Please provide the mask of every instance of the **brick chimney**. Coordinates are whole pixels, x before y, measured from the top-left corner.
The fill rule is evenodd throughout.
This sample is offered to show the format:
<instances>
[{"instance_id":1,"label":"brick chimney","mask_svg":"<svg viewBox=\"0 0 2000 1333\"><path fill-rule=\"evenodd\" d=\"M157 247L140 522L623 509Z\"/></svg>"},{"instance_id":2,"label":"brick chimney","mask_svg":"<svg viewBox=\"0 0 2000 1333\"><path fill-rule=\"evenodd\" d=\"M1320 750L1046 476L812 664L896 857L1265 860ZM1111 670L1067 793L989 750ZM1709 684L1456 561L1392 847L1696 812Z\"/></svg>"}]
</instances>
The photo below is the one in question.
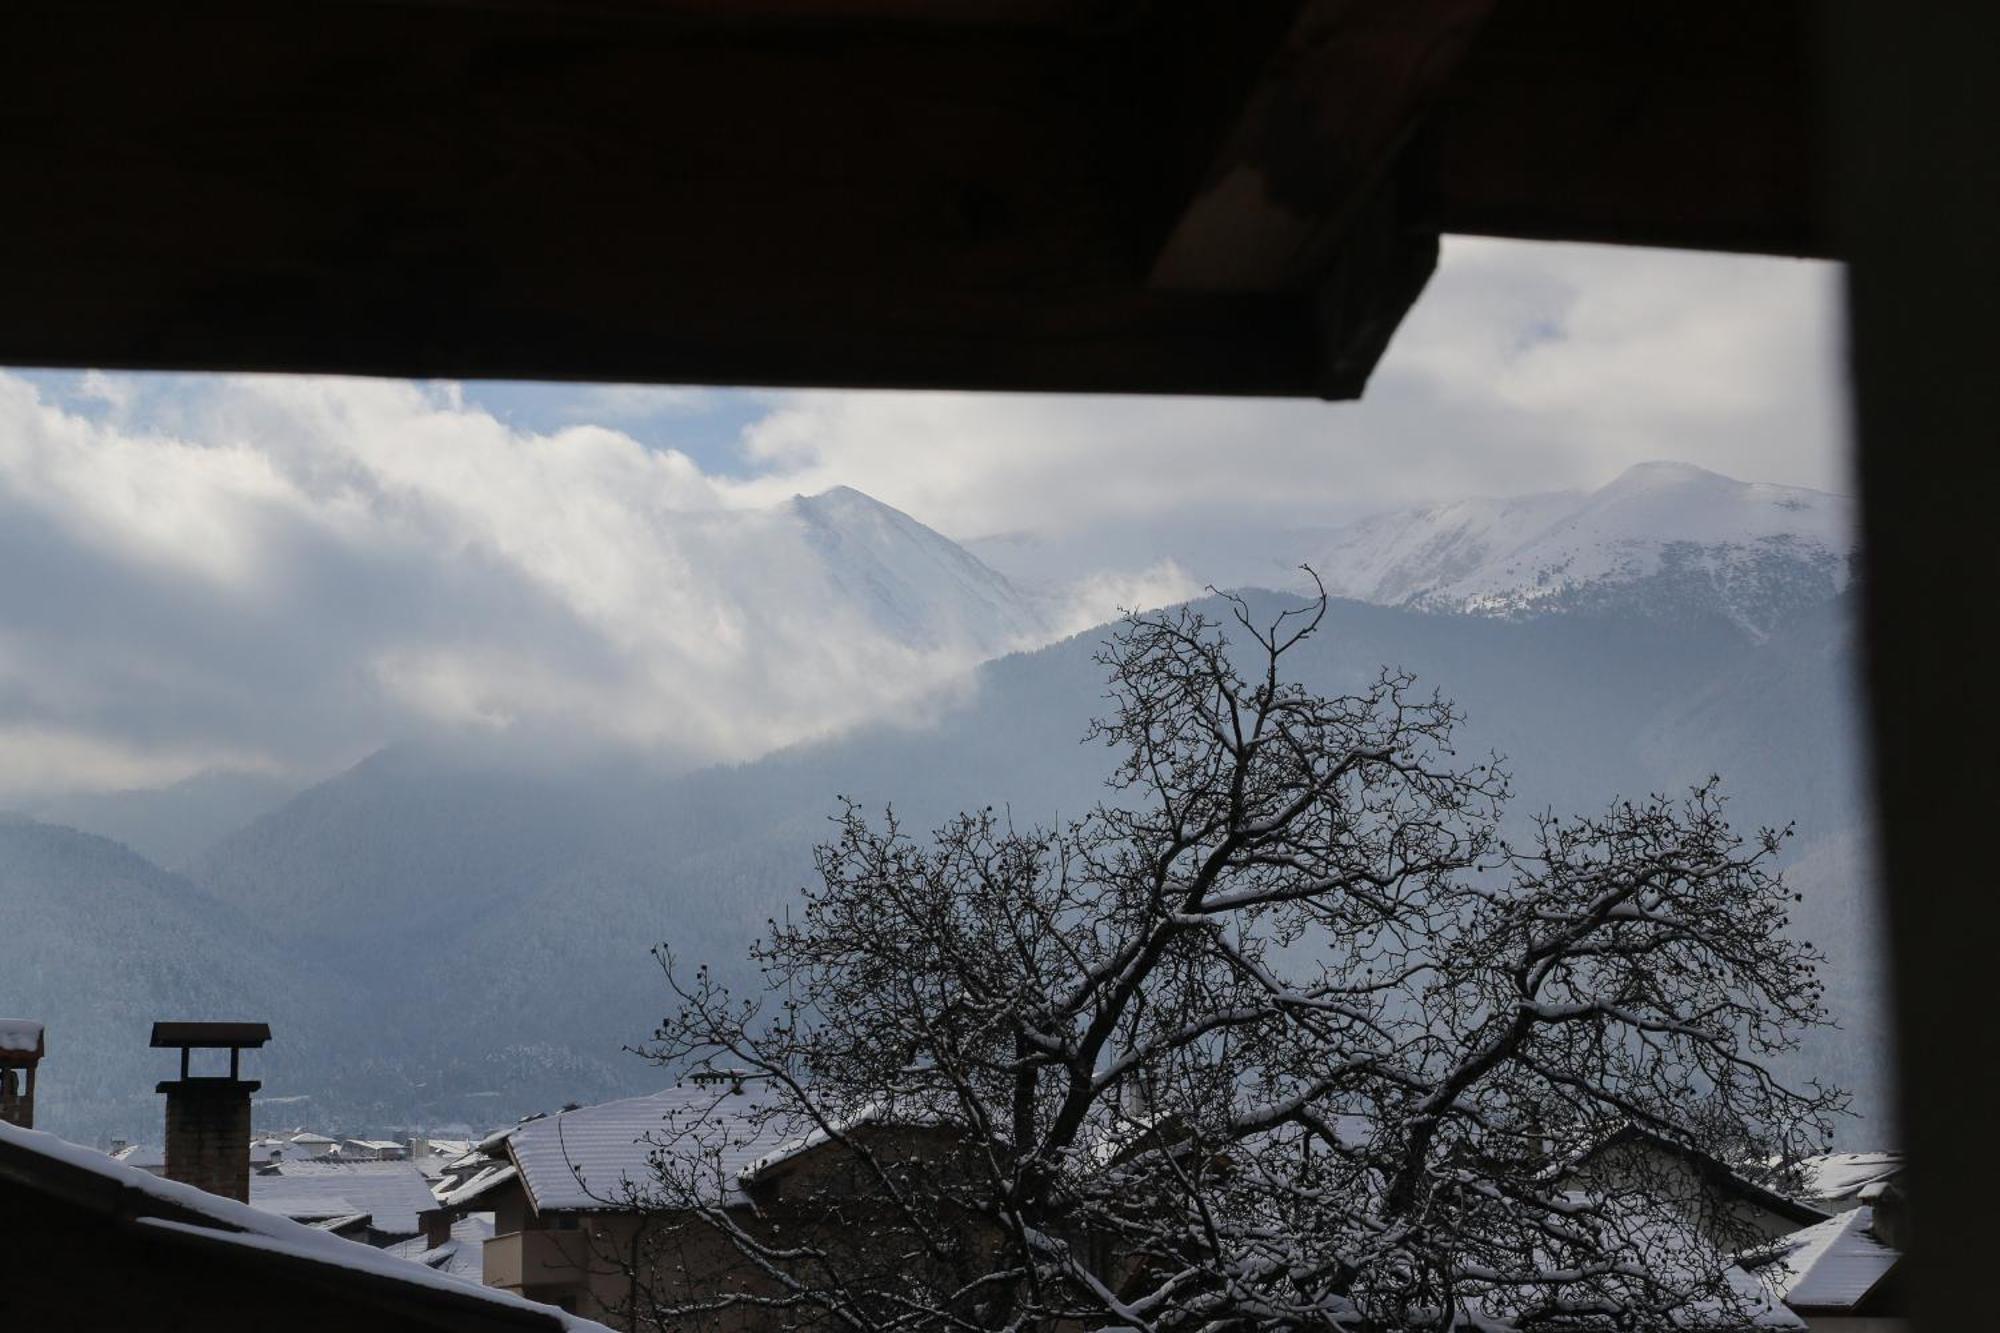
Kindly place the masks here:
<instances>
[{"instance_id":1,"label":"brick chimney","mask_svg":"<svg viewBox=\"0 0 2000 1333\"><path fill-rule=\"evenodd\" d=\"M156 1090L165 1095L165 1177L247 1203L249 1190L249 1149L251 1134L251 1096L262 1084L240 1078L240 1051L263 1046L271 1035L267 1024L239 1022L158 1022L152 1029L151 1046L180 1049L180 1078L159 1083ZM195 1076L190 1069L193 1050L229 1050L228 1075Z\"/></svg>"},{"instance_id":2,"label":"brick chimney","mask_svg":"<svg viewBox=\"0 0 2000 1333\"><path fill-rule=\"evenodd\" d=\"M42 1023L30 1020L0 1019L0 1120L27 1129L33 1129L36 1069L45 1052L45 1035Z\"/></svg>"}]
</instances>

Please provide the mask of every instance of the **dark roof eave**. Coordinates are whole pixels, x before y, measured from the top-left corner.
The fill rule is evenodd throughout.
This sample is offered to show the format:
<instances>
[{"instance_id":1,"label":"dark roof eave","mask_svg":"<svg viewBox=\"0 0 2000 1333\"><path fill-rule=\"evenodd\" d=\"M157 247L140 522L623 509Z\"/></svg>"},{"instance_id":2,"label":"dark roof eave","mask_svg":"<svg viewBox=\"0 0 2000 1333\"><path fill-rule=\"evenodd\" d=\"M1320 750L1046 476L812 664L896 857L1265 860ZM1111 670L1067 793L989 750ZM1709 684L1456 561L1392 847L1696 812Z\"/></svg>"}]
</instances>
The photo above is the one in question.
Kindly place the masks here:
<instances>
[{"instance_id":1,"label":"dark roof eave","mask_svg":"<svg viewBox=\"0 0 2000 1333\"><path fill-rule=\"evenodd\" d=\"M474 1292L461 1294L430 1285L418 1285L362 1269L345 1268L313 1258L246 1244L242 1233L201 1228L145 1226L146 1218L121 1218L123 1225L144 1231L150 1237L212 1253L226 1253L232 1262L268 1268L304 1286L315 1287L387 1311L436 1313L441 1327L464 1333L509 1333L513 1330L552 1330L560 1328L559 1321L532 1311L496 1306Z\"/></svg>"}]
</instances>

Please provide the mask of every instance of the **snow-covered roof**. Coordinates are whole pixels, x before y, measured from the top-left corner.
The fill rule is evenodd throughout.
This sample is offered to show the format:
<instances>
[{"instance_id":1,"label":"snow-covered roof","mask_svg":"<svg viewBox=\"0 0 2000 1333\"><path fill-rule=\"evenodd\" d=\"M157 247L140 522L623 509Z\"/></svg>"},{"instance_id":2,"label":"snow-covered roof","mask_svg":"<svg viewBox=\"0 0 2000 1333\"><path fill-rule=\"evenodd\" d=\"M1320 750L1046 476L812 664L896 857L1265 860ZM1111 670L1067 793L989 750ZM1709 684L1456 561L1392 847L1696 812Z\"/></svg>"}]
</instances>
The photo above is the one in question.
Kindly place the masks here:
<instances>
[{"instance_id":1,"label":"snow-covered roof","mask_svg":"<svg viewBox=\"0 0 2000 1333\"><path fill-rule=\"evenodd\" d=\"M1900 1258L1899 1252L1878 1240L1871 1232L1873 1208L1863 1205L1783 1238L1784 1253L1763 1271L1785 1301L1795 1309L1834 1310L1851 1309L1884 1279Z\"/></svg>"},{"instance_id":2,"label":"snow-covered roof","mask_svg":"<svg viewBox=\"0 0 2000 1333\"><path fill-rule=\"evenodd\" d=\"M301 1131L289 1135L289 1141L298 1144L308 1144L337 1145L337 1140L327 1136L308 1131Z\"/></svg>"},{"instance_id":3,"label":"snow-covered roof","mask_svg":"<svg viewBox=\"0 0 2000 1333\"><path fill-rule=\"evenodd\" d=\"M454 1220L449 1238L435 1247L430 1246L426 1238L418 1237L386 1247L387 1252L474 1283L484 1281L483 1243L495 1234L495 1219L493 1213L470 1213Z\"/></svg>"},{"instance_id":4,"label":"snow-covered roof","mask_svg":"<svg viewBox=\"0 0 2000 1333\"><path fill-rule=\"evenodd\" d=\"M1893 1151L1824 1154L1807 1159L1801 1164L1809 1197L1833 1203L1870 1199L1879 1191L1878 1187L1899 1175L1903 1168L1902 1153Z\"/></svg>"},{"instance_id":5,"label":"snow-covered roof","mask_svg":"<svg viewBox=\"0 0 2000 1333\"><path fill-rule=\"evenodd\" d=\"M549 1327L569 1333L611 1333L605 1326L540 1303L455 1277L190 1186L122 1165L101 1152L67 1142L51 1134L0 1122L0 1149L15 1167L30 1160L93 1177L122 1192L119 1199L136 1197L144 1202L124 1206L124 1215L145 1228L206 1243L257 1250L327 1270L350 1272L426 1290L436 1297L497 1307L546 1319ZM152 1216L149 1208L178 1216Z\"/></svg>"},{"instance_id":6,"label":"snow-covered roof","mask_svg":"<svg viewBox=\"0 0 2000 1333\"><path fill-rule=\"evenodd\" d=\"M165 1150L161 1144L132 1144L109 1154L116 1160L128 1166L157 1172L165 1168Z\"/></svg>"},{"instance_id":7,"label":"snow-covered roof","mask_svg":"<svg viewBox=\"0 0 2000 1333\"><path fill-rule=\"evenodd\" d=\"M390 1151L401 1150L405 1145L393 1140L382 1140L348 1139L343 1142L353 1146L373 1151Z\"/></svg>"},{"instance_id":8,"label":"snow-covered roof","mask_svg":"<svg viewBox=\"0 0 2000 1333\"><path fill-rule=\"evenodd\" d=\"M44 1026L40 1021L20 1019L0 1019L0 1054L23 1056L39 1055L43 1048Z\"/></svg>"},{"instance_id":9,"label":"snow-covered roof","mask_svg":"<svg viewBox=\"0 0 2000 1333\"><path fill-rule=\"evenodd\" d=\"M517 1177L518 1171L512 1164L487 1161L487 1165L455 1187L434 1191L438 1204L447 1208L460 1207Z\"/></svg>"},{"instance_id":10,"label":"snow-covered roof","mask_svg":"<svg viewBox=\"0 0 2000 1333\"><path fill-rule=\"evenodd\" d=\"M336 1216L345 1211L370 1213L376 1230L391 1233L414 1233L420 1229L418 1214L438 1206L422 1173L406 1161L336 1161L311 1159L280 1162L250 1176L250 1205L261 1210L295 1218Z\"/></svg>"},{"instance_id":11,"label":"snow-covered roof","mask_svg":"<svg viewBox=\"0 0 2000 1333\"><path fill-rule=\"evenodd\" d=\"M372 1222L371 1214L364 1212L340 1213L317 1219L301 1216L292 1218L316 1230L327 1231L345 1235L355 1230L365 1228Z\"/></svg>"},{"instance_id":12,"label":"snow-covered roof","mask_svg":"<svg viewBox=\"0 0 2000 1333\"><path fill-rule=\"evenodd\" d=\"M792 1159L833 1139L835 1132L844 1135L866 1126L906 1123L892 1116L880 1104L869 1104L858 1112L826 1128L816 1126L786 1139L741 1167L736 1173L737 1182L750 1183L761 1173Z\"/></svg>"},{"instance_id":13,"label":"snow-covered roof","mask_svg":"<svg viewBox=\"0 0 2000 1333\"><path fill-rule=\"evenodd\" d=\"M689 1082L653 1093L535 1118L494 1137L506 1147L536 1210L589 1211L617 1208L627 1188L646 1193L654 1179L647 1160L656 1147L648 1138L676 1142L699 1154L726 1192L732 1192L740 1172L793 1136L773 1117L758 1118L752 1114L768 1104L769 1093L752 1084L741 1089Z\"/></svg>"}]
</instances>

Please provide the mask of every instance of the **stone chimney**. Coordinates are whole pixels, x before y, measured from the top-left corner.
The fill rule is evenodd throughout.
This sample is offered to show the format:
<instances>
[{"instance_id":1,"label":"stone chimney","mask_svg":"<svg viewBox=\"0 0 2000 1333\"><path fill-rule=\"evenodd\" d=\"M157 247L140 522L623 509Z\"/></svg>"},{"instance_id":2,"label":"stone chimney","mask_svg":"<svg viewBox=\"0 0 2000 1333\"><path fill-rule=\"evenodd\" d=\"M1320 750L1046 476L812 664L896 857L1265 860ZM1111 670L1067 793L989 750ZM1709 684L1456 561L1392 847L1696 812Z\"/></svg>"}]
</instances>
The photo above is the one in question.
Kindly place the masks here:
<instances>
[{"instance_id":1,"label":"stone chimney","mask_svg":"<svg viewBox=\"0 0 2000 1333\"><path fill-rule=\"evenodd\" d=\"M165 1095L165 1177L247 1203L249 1190L249 1149L251 1134L251 1096L262 1084L240 1078L240 1050L262 1047L271 1035L267 1024L238 1022L159 1022L152 1029L151 1046L180 1049L180 1078L159 1083L156 1090ZM229 1050L228 1075L192 1075L190 1054L196 1050Z\"/></svg>"},{"instance_id":2,"label":"stone chimney","mask_svg":"<svg viewBox=\"0 0 2000 1333\"><path fill-rule=\"evenodd\" d=\"M0 1120L30 1130L34 1122L34 1098L37 1066L45 1053L45 1035L42 1023L30 1020L0 1019Z\"/></svg>"}]
</instances>

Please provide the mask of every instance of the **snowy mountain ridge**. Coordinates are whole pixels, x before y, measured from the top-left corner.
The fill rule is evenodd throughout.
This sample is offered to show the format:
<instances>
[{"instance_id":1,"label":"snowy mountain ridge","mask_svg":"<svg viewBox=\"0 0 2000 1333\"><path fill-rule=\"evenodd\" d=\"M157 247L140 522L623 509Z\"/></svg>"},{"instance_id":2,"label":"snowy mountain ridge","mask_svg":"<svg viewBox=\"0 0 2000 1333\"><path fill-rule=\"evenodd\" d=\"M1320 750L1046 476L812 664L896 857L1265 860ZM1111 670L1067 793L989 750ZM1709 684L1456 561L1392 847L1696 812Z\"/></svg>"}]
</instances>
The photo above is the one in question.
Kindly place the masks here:
<instances>
[{"instance_id":1,"label":"snowy mountain ridge","mask_svg":"<svg viewBox=\"0 0 2000 1333\"><path fill-rule=\"evenodd\" d=\"M906 647L932 650L966 646L983 658L1052 638L1045 606L954 542L906 514L850 487L838 486L812 496L795 496L779 509L816 559L816 577L825 583L824 594L861 612L871 627Z\"/></svg>"},{"instance_id":2,"label":"snowy mountain ridge","mask_svg":"<svg viewBox=\"0 0 2000 1333\"><path fill-rule=\"evenodd\" d=\"M1684 463L1655 462L1636 465L1596 491L1563 491L1504 498L1484 498L1385 513L1307 536L1305 557L1336 596L1410 609L1516 618L1565 611L1635 610L1647 615L1720 614L1757 640L1846 588L1856 542L1854 505L1847 497L1796 487L1742 482Z\"/></svg>"}]
</instances>

